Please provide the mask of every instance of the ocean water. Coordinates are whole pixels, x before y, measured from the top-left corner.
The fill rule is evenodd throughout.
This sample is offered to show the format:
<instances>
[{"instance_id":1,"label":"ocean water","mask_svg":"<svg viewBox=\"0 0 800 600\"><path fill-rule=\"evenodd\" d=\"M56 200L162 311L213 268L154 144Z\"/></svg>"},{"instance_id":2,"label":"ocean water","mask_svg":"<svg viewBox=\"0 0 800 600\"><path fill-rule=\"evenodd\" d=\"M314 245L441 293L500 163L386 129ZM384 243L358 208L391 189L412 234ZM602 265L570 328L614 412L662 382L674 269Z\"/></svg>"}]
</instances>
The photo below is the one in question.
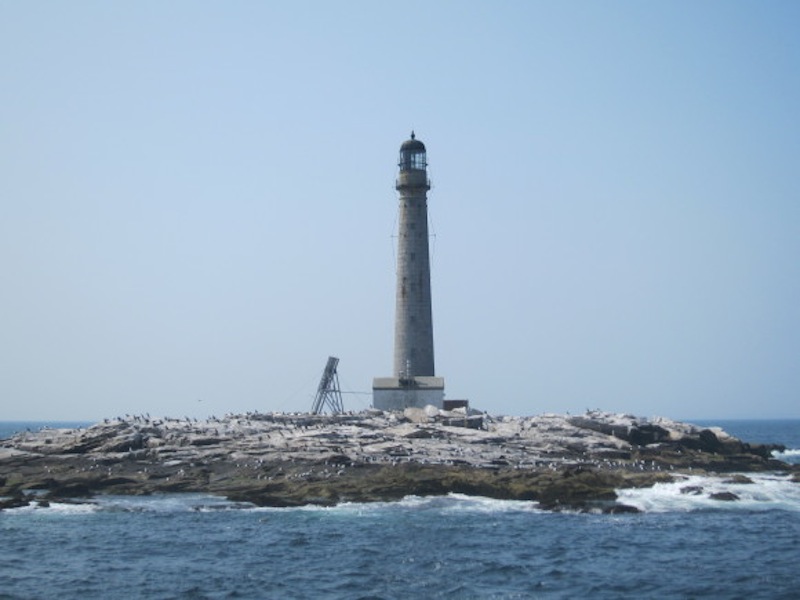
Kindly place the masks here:
<instances>
[{"instance_id":1,"label":"ocean water","mask_svg":"<svg viewBox=\"0 0 800 600\"><path fill-rule=\"evenodd\" d=\"M0 598L476 598L800 598L800 486L777 474L753 475L754 484L735 484L699 477L646 490L622 490L622 500L645 511L639 514L596 515L543 512L534 503L489 500L455 495L431 498L410 497L396 503L346 504L331 508L267 509L232 503L205 495L168 495L143 498L111 496L99 497L91 504L56 504L48 508L28 507L0 512ZM722 502L680 491L687 486L702 486L706 491L733 490L741 500ZM793 450L800 448L800 421L780 439L749 440L783 443Z\"/></svg>"},{"instance_id":2,"label":"ocean water","mask_svg":"<svg viewBox=\"0 0 800 600\"><path fill-rule=\"evenodd\" d=\"M45 427L54 428L77 428L90 426L94 422L82 421L0 421L0 440L8 438L19 432L30 431L35 432Z\"/></svg>"}]
</instances>

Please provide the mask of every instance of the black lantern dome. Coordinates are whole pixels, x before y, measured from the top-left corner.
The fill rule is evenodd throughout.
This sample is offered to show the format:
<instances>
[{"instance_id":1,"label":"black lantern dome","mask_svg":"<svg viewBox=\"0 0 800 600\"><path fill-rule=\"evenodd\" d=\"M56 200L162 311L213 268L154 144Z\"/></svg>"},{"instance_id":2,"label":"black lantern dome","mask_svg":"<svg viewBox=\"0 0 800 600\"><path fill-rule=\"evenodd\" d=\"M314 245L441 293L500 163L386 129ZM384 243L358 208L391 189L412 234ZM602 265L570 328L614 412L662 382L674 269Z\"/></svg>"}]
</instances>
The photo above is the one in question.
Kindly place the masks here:
<instances>
[{"instance_id":1,"label":"black lantern dome","mask_svg":"<svg viewBox=\"0 0 800 600\"><path fill-rule=\"evenodd\" d=\"M400 171L417 170L425 170L427 166L425 145L421 141L416 139L413 130L409 139L402 143L400 150L399 163Z\"/></svg>"}]
</instances>

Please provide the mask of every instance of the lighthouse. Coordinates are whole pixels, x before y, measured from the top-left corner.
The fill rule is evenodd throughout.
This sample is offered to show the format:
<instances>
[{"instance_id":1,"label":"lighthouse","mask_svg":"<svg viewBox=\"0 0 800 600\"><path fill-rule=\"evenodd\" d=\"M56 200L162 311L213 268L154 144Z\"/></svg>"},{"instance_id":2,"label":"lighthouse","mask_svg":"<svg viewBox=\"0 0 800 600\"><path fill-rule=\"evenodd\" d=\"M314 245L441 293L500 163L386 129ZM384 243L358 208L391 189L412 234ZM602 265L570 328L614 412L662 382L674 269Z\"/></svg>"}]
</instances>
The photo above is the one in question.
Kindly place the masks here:
<instances>
[{"instance_id":1,"label":"lighthouse","mask_svg":"<svg viewBox=\"0 0 800 600\"><path fill-rule=\"evenodd\" d=\"M399 218L396 272L397 277L396 292L394 342L394 372L392 377L375 378L373 382L373 406L382 410L402 410L408 407L423 407L430 404L440 409L443 405L444 380L435 376L427 207L427 193L430 189L427 167L426 147L413 132L400 148L396 186L399 196Z\"/></svg>"}]
</instances>

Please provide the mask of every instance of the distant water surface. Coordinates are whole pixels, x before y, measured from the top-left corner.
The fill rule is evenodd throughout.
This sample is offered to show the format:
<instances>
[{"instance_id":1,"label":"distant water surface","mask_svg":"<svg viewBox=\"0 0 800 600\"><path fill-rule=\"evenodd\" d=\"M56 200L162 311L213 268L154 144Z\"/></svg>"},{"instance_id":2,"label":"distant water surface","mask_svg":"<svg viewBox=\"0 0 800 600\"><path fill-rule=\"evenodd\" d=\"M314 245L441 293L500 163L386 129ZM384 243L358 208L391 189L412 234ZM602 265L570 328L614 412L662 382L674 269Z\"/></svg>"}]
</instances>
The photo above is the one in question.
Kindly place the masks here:
<instances>
[{"instance_id":1,"label":"distant water surface","mask_svg":"<svg viewBox=\"0 0 800 600\"><path fill-rule=\"evenodd\" d=\"M710 420L688 421L697 425L708 426L719 426L729 433L747 442L754 443L769 443L782 444L792 448L800 448L800 419L726 420Z\"/></svg>"},{"instance_id":2,"label":"distant water surface","mask_svg":"<svg viewBox=\"0 0 800 600\"><path fill-rule=\"evenodd\" d=\"M74 428L87 427L95 423L88 421L0 421L0 439L6 439L19 432L29 431L34 432L46 427L53 428Z\"/></svg>"},{"instance_id":3,"label":"distant water surface","mask_svg":"<svg viewBox=\"0 0 800 600\"><path fill-rule=\"evenodd\" d=\"M696 425L720 427L732 435L746 442L753 443L766 443L777 444L786 446L787 451L774 454L776 458L794 464L800 464L800 419L785 419L783 420L710 420L692 421Z\"/></svg>"}]
</instances>

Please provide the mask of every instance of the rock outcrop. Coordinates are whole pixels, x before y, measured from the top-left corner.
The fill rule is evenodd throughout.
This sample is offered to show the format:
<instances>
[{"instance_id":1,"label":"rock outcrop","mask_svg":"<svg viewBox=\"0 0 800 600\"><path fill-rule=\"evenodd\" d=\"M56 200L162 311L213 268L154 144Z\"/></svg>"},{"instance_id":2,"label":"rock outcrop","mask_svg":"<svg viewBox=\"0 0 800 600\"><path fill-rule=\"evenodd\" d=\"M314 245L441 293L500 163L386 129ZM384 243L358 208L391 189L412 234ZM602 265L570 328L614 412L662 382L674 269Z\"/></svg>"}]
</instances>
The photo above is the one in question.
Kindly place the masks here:
<instances>
[{"instance_id":1,"label":"rock outcrop","mask_svg":"<svg viewBox=\"0 0 800 600\"><path fill-rule=\"evenodd\" d=\"M746 444L718 429L708 429L660 418L650 420L593 411L581 416L496 417L485 414L408 409L404 414L375 411L331 416L303 414L272 414L252 413L199 420L137 416L108 420L84 429L53 429L21 433L0 442L0 508L22 504L35 492L40 499L87 497L97 493L146 494L161 492L208 492L259 505L289 506L398 499L410 494L425 495L460 493L504 499L533 500L544 508L620 512L634 509L617 505L615 489L644 486L671 479L678 473L789 470L793 467L772 459L770 452L782 447Z\"/></svg>"}]
</instances>

